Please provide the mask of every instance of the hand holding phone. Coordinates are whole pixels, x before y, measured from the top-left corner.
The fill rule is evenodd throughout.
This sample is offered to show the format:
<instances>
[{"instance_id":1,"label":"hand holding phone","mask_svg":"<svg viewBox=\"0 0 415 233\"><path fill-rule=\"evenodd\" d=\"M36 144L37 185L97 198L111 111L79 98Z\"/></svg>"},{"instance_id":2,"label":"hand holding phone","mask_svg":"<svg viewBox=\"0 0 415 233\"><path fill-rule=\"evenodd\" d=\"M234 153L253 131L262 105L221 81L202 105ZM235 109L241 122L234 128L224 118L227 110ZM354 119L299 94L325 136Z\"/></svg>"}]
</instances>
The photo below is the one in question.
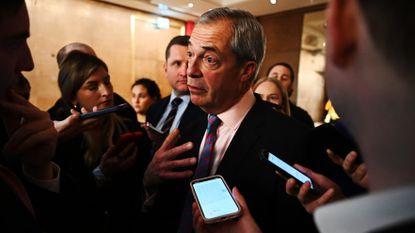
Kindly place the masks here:
<instances>
[{"instance_id":1,"label":"hand holding phone","mask_svg":"<svg viewBox=\"0 0 415 233\"><path fill-rule=\"evenodd\" d=\"M116 143L116 147L121 149L125 147L132 142L139 140L144 134L142 132L138 131L136 132L131 132L125 133L121 135L119 140L117 144Z\"/></svg>"},{"instance_id":2,"label":"hand holding phone","mask_svg":"<svg viewBox=\"0 0 415 233\"><path fill-rule=\"evenodd\" d=\"M260 158L264 160L270 166L274 169L275 169L278 175L279 175L286 180L290 178L294 178L297 182L301 184L301 185L309 181L311 190L317 191L316 190L316 188L311 178L307 176L292 166L285 162L275 155L270 152L266 150L262 150L260 156Z\"/></svg>"},{"instance_id":3,"label":"hand holding phone","mask_svg":"<svg viewBox=\"0 0 415 233\"><path fill-rule=\"evenodd\" d=\"M154 126L149 122L146 122L144 127L146 131L148 136L153 143L154 148L157 150L162 144L167 136L167 134L163 132Z\"/></svg>"},{"instance_id":4,"label":"hand holding phone","mask_svg":"<svg viewBox=\"0 0 415 233\"><path fill-rule=\"evenodd\" d=\"M144 134L138 131L136 132L132 132L126 133L121 135L119 140L115 146L109 148L102 158L100 162L101 171L107 176L110 176L117 173L131 168L135 163L135 159L137 154L136 151L137 145L132 143L141 139Z\"/></svg>"},{"instance_id":5,"label":"hand holding phone","mask_svg":"<svg viewBox=\"0 0 415 233\"><path fill-rule=\"evenodd\" d=\"M218 175L206 177L199 179L193 180L190 184L192 192L196 202L199 207L204 222L208 224L223 221L241 216L241 208L237 201L233 197L230 190L222 176Z\"/></svg>"},{"instance_id":6,"label":"hand holding phone","mask_svg":"<svg viewBox=\"0 0 415 233\"><path fill-rule=\"evenodd\" d=\"M128 104L126 103L124 103L119 105L111 107L98 110L94 112L90 112L86 113L80 115L79 118L80 119L82 120L91 118L96 117L98 117L107 114L119 111L124 109L128 107Z\"/></svg>"},{"instance_id":7,"label":"hand holding phone","mask_svg":"<svg viewBox=\"0 0 415 233\"><path fill-rule=\"evenodd\" d=\"M343 199L344 195L341 189L338 185L328 178L321 174L316 173L310 169L295 163L294 167L308 176L313 180L314 184L318 186L318 193L310 189L310 185L306 183L299 188L298 182L290 178L286 183L286 193L297 198L301 203L308 213L313 213L316 208L327 203L338 200Z\"/></svg>"}]
</instances>

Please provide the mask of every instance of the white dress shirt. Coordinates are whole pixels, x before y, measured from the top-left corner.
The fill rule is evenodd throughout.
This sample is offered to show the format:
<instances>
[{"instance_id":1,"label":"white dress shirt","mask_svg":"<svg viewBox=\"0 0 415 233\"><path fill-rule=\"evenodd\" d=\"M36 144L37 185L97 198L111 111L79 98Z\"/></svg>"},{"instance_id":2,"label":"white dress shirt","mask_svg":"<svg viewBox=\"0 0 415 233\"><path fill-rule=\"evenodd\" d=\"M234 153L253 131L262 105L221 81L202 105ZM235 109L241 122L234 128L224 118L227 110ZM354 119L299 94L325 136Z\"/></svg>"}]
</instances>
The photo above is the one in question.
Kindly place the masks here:
<instances>
[{"instance_id":1,"label":"white dress shirt","mask_svg":"<svg viewBox=\"0 0 415 233\"><path fill-rule=\"evenodd\" d=\"M214 146L213 150L215 154L213 164L211 169L210 174L211 175L215 174L224 155L231 142L241 123L249 111L255 103L255 97L252 91L248 90L244 95L237 103L224 112L217 115L222 122L218 128L217 135L217 139ZM199 157L200 157L205 141L206 131L200 144Z\"/></svg>"}]
</instances>

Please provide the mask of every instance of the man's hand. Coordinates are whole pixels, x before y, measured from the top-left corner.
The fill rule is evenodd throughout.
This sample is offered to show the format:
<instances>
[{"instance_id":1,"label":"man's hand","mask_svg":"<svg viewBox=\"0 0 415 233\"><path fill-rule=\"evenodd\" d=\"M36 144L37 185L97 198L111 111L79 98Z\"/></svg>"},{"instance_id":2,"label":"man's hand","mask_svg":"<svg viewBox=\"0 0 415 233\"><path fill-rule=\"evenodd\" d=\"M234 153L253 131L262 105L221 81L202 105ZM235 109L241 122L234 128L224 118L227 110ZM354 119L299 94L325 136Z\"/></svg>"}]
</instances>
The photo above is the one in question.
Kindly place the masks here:
<instances>
[{"instance_id":1,"label":"man's hand","mask_svg":"<svg viewBox=\"0 0 415 233\"><path fill-rule=\"evenodd\" d=\"M54 126L56 129L58 133L59 139L60 141L64 140L68 140L76 136L82 132L90 129L99 126L100 123L99 118L92 118L83 120L79 119L80 113L72 109L71 110L71 115L69 116L65 119L61 121L54 121ZM81 110L82 114L87 112L84 107ZM97 109L95 106L92 111L96 111Z\"/></svg>"},{"instance_id":2,"label":"man's hand","mask_svg":"<svg viewBox=\"0 0 415 233\"><path fill-rule=\"evenodd\" d=\"M353 181L353 182L362 187L368 189L369 187L368 175L367 170L365 163L357 164L356 165L355 161L358 156L356 152L352 151L343 159L339 156L337 155L329 149L326 150L326 151L329 158L336 164L340 166L342 166L343 169L347 174Z\"/></svg>"},{"instance_id":3,"label":"man's hand","mask_svg":"<svg viewBox=\"0 0 415 233\"><path fill-rule=\"evenodd\" d=\"M310 183L308 182L302 184L299 190L296 181L292 178L288 179L286 183L286 191L288 195L295 196L299 200L308 213L312 213L320 206L335 200L343 199L344 196L339 186L332 181L328 178L320 174L316 173L309 169L305 167L296 164L293 166L302 172L312 179L314 185L318 186L318 193L311 193L310 188Z\"/></svg>"},{"instance_id":4,"label":"man's hand","mask_svg":"<svg viewBox=\"0 0 415 233\"><path fill-rule=\"evenodd\" d=\"M182 171L178 171L175 169L191 166L196 164L197 162L196 158L192 157L192 158L177 159L176 157L181 154L192 149L194 145L190 142L188 142L179 146L175 146L179 138L179 130L175 129L165 140L161 146L156 152L152 160L149 164L145 172L144 177L143 183L145 188L150 191L154 191L158 189L159 185L166 181L166 180L181 179L187 178L193 176L193 171L189 170Z\"/></svg>"},{"instance_id":5,"label":"man's hand","mask_svg":"<svg viewBox=\"0 0 415 233\"><path fill-rule=\"evenodd\" d=\"M57 132L50 118L48 113L42 111L14 92L9 90L6 99L0 101L0 115L4 122L9 136L9 140L5 145L4 149L7 153L18 156L23 163L26 172L35 178L40 179L50 179L54 178L53 166L50 162L55 153L57 141Z\"/></svg>"},{"instance_id":6,"label":"man's hand","mask_svg":"<svg viewBox=\"0 0 415 233\"><path fill-rule=\"evenodd\" d=\"M208 224L204 223L200 210L195 202L193 204L192 208L193 214L193 225L195 232L200 233L261 233L261 231L250 213L249 209L245 200L243 196L241 195L235 186L232 191L233 195L240 205L242 209L242 214L239 218L213 224Z\"/></svg>"}]
</instances>

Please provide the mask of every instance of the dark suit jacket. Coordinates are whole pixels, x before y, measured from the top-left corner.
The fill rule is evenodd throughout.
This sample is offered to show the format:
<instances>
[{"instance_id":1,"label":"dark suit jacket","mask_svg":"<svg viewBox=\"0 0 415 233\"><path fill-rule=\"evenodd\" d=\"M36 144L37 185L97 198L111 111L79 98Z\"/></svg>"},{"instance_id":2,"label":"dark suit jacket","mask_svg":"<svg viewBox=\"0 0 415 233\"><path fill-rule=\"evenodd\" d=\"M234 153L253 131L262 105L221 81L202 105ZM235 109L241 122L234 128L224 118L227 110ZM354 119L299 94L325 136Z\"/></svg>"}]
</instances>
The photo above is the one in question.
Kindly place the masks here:
<instances>
[{"instance_id":1,"label":"dark suit jacket","mask_svg":"<svg viewBox=\"0 0 415 233\"><path fill-rule=\"evenodd\" d=\"M242 122L227 150L216 172L224 177L230 188L237 186L246 200L252 214L263 232L297 232L301 229L307 229L307 233L316 231L311 215L306 212L297 199L289 196L285 192L285 181L275 175L273 170L266 166L259 156L260 149L267 149L279 156L284 160L290 163L296 162L306 164L300 146L301 140L307 129L301 124L284 115L273 110L268 104L257 98L256 102ZM191 179L168 182L159 190L153 211L150 216L154 221L148 221L151 225L152 232L176 232L186 194L189 192L189 183ZM199 147L205 130L207 121L206 116L193 120L192 133L181 136L182 142L193 141L195 148L183 157L198 156Z\"/></svg>"},{"instance_id":2,"label":"dark suit jacket","mask_svg":"<svg viewBox=\"0 0 415 233\"><path fill-rule=\"evenodd\" d=\"M178 127L181 133L183 133L191 128L189 128L189 127L194 119L196 119L202 116L206 116L206 113L197 106L195 105L190 101L188 105L183 114ZM150 106L145 119L153 125L156 126L160 120L168 105L169 104L170 96L167 96L156 103Z\"/></svg>"},{"instance_id":3,"label":"dark suit jacket","mask_svg":"<svg viewBox=\"0 0 415 233\"><path fill-rule=\"evenodd\" d=\"M308 113L308 112L301 108L296 105L290 101L289 100L289 104L291 115L291 117L301 122L307 126L311 128L314 128L314 123L311 117Z\"/></svg>"}]
</instances>

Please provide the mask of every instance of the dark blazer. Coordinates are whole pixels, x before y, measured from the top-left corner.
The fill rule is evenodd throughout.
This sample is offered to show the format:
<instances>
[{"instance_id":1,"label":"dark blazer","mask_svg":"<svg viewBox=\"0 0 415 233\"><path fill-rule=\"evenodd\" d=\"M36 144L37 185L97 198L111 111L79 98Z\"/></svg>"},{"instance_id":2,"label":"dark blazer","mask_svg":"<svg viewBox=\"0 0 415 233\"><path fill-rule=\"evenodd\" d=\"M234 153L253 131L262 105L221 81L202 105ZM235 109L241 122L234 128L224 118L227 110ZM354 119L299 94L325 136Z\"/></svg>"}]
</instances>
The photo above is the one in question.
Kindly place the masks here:
<instances>
[{"instance_id":1,"label":"dark blazer","mask_svg":"<svg viewBox=\"0 0 415 233\"><path fill-rule=\"evenodd\" d=\"M301 229L307 229L307 233L316 231L311 215L306 212L297 199L285 194L285 181L280 178L260 160L259 153L261 149L267 149L276 154L289 163L297 162L303 164L307 164L303 155L300 144L307 130L305 126L280 113L273 110L268 104L257 98L256 102L245 117L228 148L218 168L217 173L223 176L230 187L237 186L246 200L252 214L263 232L297 232ZM153 211L148 215L156 221L148 221L153 232L176 232L186 194L189 192L189 183L191 179L168 182L159 190ZM195 148L183 157L198 156L199 147L207 124L206 116L193 120L192 133L181 136L182 142L193 141Z\"/></svg>"},{"instance_id":2,"label":"dark blazer","mask_svg":"<svg viewBox=\"0 0 415 233\"><path fill-rule=\"evenodd\" d=\"M311 128L314 128L314 123L311 117L308 113L308 112L296 105L290 101L289 100L289 104L291 115L291 117L301 122L307 126Z\"/></svg>"},{"instance_id":3,"label":"dark blazer","mask_svg":"<svg viewBox=\"0 0 415 233\"><path fill-rule=\"evenodd\" d=\"M202 116L206 116L206 113L197 106L195 105L190 101L188 105L183 114L179 124L179 129L181 133L190 129L191 122L198 118ZM146 116L146 120L155 126L157 125L166 109L169 103L170 97L170 95L150 106Z\"/></svg>"}]
</instances>

